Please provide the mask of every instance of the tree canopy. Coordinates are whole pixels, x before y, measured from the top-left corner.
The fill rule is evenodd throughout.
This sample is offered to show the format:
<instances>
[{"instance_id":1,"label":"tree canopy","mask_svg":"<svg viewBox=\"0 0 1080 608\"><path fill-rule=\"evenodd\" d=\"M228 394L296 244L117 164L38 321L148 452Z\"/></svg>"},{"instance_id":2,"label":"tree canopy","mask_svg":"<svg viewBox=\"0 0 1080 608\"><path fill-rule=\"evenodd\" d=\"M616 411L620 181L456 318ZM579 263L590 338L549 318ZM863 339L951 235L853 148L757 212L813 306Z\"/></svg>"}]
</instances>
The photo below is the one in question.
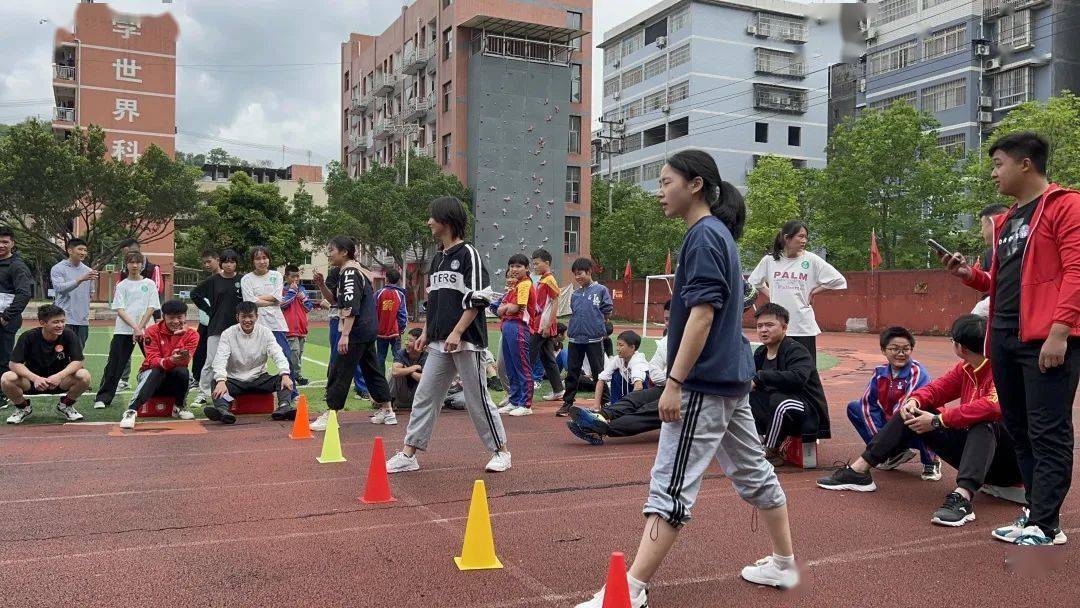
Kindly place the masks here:
<instances>
[{"instance_id":1,"label":"tree canopy","mask_svg":"<svg viewBox=\"0 0 1080 608\"><path fill-rule=\"evenodd\" d=\"M623 182L610 183L604 179L598 178L593 180L591 195L592 213L591 251L594 260L606 269L609 276L620 276L629 259L633 275L637 277L662 273L669 251L674 259L685 235L685 227L682 221L669 219L664 216L656 196L637 185ZM609 188L612 195L612 213L607 213Z\"/></svg>"}]
</instances>

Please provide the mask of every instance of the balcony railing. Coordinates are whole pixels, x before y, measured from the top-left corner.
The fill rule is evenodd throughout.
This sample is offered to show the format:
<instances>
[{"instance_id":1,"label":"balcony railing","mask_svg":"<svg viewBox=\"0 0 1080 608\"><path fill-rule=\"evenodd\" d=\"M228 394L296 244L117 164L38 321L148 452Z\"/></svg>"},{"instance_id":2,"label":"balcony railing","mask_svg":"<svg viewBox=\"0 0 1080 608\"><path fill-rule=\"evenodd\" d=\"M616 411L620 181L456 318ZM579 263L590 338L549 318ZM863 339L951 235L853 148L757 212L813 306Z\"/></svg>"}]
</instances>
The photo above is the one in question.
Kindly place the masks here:
<instances>
[{"instance_id":1,"label":"balcony railing","mask_svg":"<svg viewBox=\"0 0 1080 608\"><path fill-rule=\"evenodd\" d=\"M54 64L54 78L60 80L69 80L74 81L76 77L76 70L75 66L69 66Z\"/></svg>"},{"instance_id":2,"label":"balcony railing","mask_svg":"<svg viewBox=\"0 0 1080 608\"><path fill-rule=\"evenodd\" d=\"M349 135L348 142L350 152L361 152L367 150L369 143L367 137L359 134L354 133Z\"/></svg>"},{"instance_id":3,"label":"balcony railing","mask_svg":"<svg viewBox=\"0 0 1080 608\"><path fill-rule=\"evenodd\" d=\"M763 56L757 58L755 70L757 73L800 78L804 78L806 74L805 64L801 61L796 59L787 59Z\"/></svg>"},{"instance_id":4,"label":"balcony railing","mask_svg":"<svg viewBox=\"0 0 1080 608\"><path fill-rule=\"evenodd\" d=\"M387 137L393 133L396 123L394 119L387 118L383 118L376 121L374 125L373 132L376 139L379 139Z\"/></svg>"},{"instance_id":5,"label":"balcony railing","mask_svg":"<svg viewBox=\"0 0 1080 608\"><path fill-rule=\"evenodd\" d=\"M54 107L53 119L57 121L70 122L75 122L75 108L58 107Z\"/></svg>"},{"instance_id":6,"label":"balcony railing","mask_svg":"<svg viewBox=\"0 0 1080 608\"><path fill-rule=\"evenodd\" d=\"M415 152L417 156L425 156L431 158L435 158L435 148L433 143L430 143L424 146L418 146L414 148L414 152Z\"/></svg>"},{"instance_id":7,"label":"balcony railing","mask_svg":"<svg viewBox=\"0 0 1080 608\"><path fill-rule=\"evenodd\" d=\"M404 120L408 122L420 120L424 118L426 114L434 108L435 97L414 97L407 101L404 113Z\"/></svg>"},{"instance_id":8,"label":"balcony railing","mask_svg":"<svg viewBox=\"0 0 1080 608\"><path fill-rule=\"evenodd\" d=\"M423 47L415 47L404 57L402 71L406 74L416 74L425 68L432 57L434 53L434 46L427 46Z\"/></svg>"},{"instance_id":9,"label":"balcony railing","mask_svg":"<svg viewBox=\"0 0 1080 608\"><path fill-rule=\"evenodd\" d=\"M760 109L794 113L805 113L808 108L807 92L783 89L772 89L761 87L755 87L755 108Z\"/></svg>"},{"instance_id":10,"label":"balcony railing","mask_svg":"<svg viewBox=\"0 0 1080 608\"><path fill-rule=\"evenodd\" d=\"M1051 4L1051 0L984 0L984 18L990 19L999 17L1005 13L1030 8L1035 8Z\"/></svg>"},{"instance_id":11,"label":"balcony railing","mask_svg":"<svg viewBox=\"0 0 1080 608\"><path fill-rule=\"evenodd\" d=\"M356 97L351 99L350 106L350 112L355 115L358 115L368 108L370 101L370 97L366 96Z\"/></svg>"},{"instance_id":12,"label":"balcony railing","mask_svg":"<svg viewBox=\"0 0 1080 608\"><path fill-rule=\"evenodd\" d=\"M573 47L564 44L524 39L494 34L484 33L473 39L473 52L479 52L487 55L531 62L569 66Z\"/></svg>"},{"instance_id":13,"label":"balcony railing","mask_svg":"<svg viewBox=\"0 0 1080 608\"><path fill-rule=\"evenodd\" d=\"M392 74L384 74L386 73L373 75L372 88L373 94L377 96L384 96L393 92L395 87L396 79Z\"/></svg>"}]
</instances>

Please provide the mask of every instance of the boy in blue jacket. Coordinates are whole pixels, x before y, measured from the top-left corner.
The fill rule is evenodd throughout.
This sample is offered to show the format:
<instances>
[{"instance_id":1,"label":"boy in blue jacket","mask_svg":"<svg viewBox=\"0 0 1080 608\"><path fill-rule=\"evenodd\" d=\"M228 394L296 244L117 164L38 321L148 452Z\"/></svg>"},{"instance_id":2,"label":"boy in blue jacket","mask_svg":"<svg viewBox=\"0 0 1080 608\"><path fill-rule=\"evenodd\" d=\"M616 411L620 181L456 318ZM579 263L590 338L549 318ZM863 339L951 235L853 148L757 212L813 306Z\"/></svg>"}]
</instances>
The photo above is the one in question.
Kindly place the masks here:
<instances>
[{"instance_id":1,"label":"boy in blue jacket","mask_svg":"<svg viewBox=\"0 0 1080 608\"><path fill-rule=\"evenodd\" d=\"M568 416L574 403L582 371L583 359L588 358L589 366L594 376L605 368L603 342L608 334L605 325L613 309L611 293L604 285L593 281L593 261L583 257L576 259L572 266L575 281L579 287L571 296L571 316L569 321L567 334L569 339L566 382L562 406L556 411L556 416L563 417Z\"/></svg>"}]
</instances>

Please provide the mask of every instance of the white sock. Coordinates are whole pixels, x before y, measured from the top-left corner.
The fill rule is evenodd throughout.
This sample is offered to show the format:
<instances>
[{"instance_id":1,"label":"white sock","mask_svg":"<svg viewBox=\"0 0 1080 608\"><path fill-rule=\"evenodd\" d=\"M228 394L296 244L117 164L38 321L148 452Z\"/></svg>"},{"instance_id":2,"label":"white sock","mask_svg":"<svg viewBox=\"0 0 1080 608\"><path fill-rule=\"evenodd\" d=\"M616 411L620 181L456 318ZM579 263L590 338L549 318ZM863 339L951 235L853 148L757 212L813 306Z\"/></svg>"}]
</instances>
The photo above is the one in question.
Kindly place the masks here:
<instances>
[{"instance_id":1,"label":"white sock","mask_svg":"<svg viewBox=\"0 0 1080 608\"><path fill-rule=\"evenodd\" d=\"M627 580L631 597L637 597L648 584L638 580L627 571Z\"/></svg>"},{"instance_id":2,"label":"white sock","mask_svg":"<svg viewBox=\"0 0 1080 608\"><path fill-rule=\"evenodd\" d=\"M796 565L794 556L781 556L774 553L772 556L772 561L779 569L784 570L793 569Z\"/></svg>"}]
</instances>

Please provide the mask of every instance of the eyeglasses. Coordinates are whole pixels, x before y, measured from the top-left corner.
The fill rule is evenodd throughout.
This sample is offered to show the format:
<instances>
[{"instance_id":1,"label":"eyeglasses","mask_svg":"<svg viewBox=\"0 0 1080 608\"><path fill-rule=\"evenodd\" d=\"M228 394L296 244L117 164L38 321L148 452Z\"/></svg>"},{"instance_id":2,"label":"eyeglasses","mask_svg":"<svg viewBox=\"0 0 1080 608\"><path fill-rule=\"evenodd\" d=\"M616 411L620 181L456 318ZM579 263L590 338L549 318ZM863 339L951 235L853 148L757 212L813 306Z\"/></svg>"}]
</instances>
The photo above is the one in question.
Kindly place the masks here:
<instances>
[{"instance_id":1,"label":"eyeglasses","mask_svg":"<svg viewBox=\"0 0 1080 608\"><path fill-rule=\"evenodd\" d=\"M885 349L885 352L892 355L901 354L909 354L913 351L913 347L890 347Z\"/></svg>"}]
</instances>

